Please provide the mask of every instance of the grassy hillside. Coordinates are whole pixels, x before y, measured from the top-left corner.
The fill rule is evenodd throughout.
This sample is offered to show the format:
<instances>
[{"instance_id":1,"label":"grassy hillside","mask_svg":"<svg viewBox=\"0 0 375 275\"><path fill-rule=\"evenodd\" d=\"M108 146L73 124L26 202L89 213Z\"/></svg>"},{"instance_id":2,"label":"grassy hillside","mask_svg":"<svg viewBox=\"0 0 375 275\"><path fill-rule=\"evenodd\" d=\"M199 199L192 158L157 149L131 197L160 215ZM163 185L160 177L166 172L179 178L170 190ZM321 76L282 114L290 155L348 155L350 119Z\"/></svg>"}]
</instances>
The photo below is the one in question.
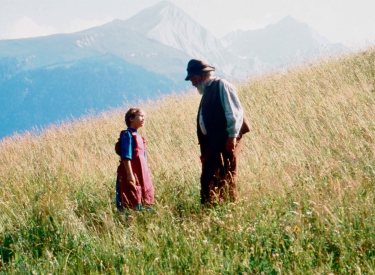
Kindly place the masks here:
<instances>
[{"instance_id":1,"label":"grassy hillside","mask_svg":"<svg viewBox=\"0 0 375 275\"><path fill-rule=\"evenodd\" d=\"M124 127L123 118L126 108L105 113L97 117L88 117L60 127L52 126L37 135L31 133L2 140L0 150L0 274L375 274L375 206L374 202L375 160L375 48L366 51L313 64L284 73L261 76L236 85L252 127L251 132L244 137L246 145L242 155L239 178L239 200L235 203L225 203L213 209L202 210L199 200L199 177L200 171L199 152L195 131L195 119L200 97L195 91L183 95L163 97L159 101L140 103L147 115L146 126L141 131L148 141L148 158L156 193L157 204L154 212L131 212L127 215L119 214L114 205L115 171L119 161L113 149L119 132Z\"/></svg>"}]
</instances>

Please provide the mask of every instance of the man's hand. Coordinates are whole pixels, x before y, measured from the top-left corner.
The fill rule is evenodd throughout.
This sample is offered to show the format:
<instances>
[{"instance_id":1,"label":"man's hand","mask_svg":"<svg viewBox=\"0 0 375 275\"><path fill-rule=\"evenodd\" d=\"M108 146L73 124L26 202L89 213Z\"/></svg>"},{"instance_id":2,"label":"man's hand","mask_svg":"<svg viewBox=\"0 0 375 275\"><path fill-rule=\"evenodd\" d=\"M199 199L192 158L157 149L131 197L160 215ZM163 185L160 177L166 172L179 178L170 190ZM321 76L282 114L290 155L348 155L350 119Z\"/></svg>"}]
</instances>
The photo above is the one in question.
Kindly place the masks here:
<instances>
[{"instance_id":1,"label":"man's hand","mask_svg":"<svg viewBox=\"0 0 375 275\"><path fill-rule=\"evenodd\" d=\"M237 139L234 137L230 137L227 139L226 146L226 150L231 153L233 153L236 146Z\"/></svg>"}]
</instances>

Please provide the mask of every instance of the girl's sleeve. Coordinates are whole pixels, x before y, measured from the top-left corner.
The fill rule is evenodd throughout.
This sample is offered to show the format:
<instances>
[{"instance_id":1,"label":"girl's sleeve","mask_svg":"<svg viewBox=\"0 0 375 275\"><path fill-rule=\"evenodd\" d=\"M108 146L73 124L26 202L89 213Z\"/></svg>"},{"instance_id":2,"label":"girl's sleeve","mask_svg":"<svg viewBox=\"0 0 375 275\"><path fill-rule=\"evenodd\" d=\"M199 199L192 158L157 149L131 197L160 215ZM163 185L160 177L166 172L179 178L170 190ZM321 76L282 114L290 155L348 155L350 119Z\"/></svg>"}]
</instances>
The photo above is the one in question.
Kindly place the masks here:
<instances>
[{"instance_id":1,"label":"girl's sleeve","mask_svg":"<svg viewBox=\"0 0 375 275\"><path fill-rule=\"evenodd\" d=\"M121 137L121 159L127 159L131 160L132 159L133 145L133 138L130 132L129 131L125 131Z\"/></svg>"}]
</instances>

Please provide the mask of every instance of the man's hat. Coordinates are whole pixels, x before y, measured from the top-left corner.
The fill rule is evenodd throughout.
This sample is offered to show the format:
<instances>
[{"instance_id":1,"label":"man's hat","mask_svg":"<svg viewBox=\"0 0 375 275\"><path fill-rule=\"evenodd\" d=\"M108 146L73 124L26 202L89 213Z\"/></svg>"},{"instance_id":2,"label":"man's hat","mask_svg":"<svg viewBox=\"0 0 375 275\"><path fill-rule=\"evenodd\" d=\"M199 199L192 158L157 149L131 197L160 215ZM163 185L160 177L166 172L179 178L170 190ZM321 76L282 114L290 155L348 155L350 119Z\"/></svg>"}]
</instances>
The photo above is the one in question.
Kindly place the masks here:
<instances>
[{"instance_id":1,"label":"man's hat","mask_svg":"<svg viewBox=\"0 0 375 275\"><path fill-rule=\"evenodd\" d=\"M188 63L187 67L187 71L188 73L185 79L186 81L189 80L190 77L195 75L199 75L203 73L211 71L215 71L215 67L210 66L206 63L204 61L195 59L191 59Z\"/></svg>"}]
</instances>

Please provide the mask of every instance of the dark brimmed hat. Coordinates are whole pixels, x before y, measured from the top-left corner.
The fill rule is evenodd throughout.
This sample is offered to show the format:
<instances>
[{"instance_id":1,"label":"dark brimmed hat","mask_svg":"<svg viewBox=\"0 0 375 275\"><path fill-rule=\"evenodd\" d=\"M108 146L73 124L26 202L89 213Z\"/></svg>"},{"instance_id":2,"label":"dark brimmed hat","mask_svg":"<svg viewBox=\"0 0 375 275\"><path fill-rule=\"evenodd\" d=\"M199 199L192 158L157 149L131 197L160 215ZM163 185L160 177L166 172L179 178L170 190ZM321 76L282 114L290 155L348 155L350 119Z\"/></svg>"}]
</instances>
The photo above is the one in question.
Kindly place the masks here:
<instances>
[{"instance_id":1,"label":"dark brimmed hat","mask_svg":"<svg viewBox=\"0 0 375 275\"><path fill-rule=\"evenodd\" d=\"M195 75L199 75L203 73L211 71L215 71L215 67L210 66L206 63L204 61L195 59L191 59L188 63L187 68L187 75L185 79L186 81L189 80L190 77Z\"/></svg>"}]
</instances>

